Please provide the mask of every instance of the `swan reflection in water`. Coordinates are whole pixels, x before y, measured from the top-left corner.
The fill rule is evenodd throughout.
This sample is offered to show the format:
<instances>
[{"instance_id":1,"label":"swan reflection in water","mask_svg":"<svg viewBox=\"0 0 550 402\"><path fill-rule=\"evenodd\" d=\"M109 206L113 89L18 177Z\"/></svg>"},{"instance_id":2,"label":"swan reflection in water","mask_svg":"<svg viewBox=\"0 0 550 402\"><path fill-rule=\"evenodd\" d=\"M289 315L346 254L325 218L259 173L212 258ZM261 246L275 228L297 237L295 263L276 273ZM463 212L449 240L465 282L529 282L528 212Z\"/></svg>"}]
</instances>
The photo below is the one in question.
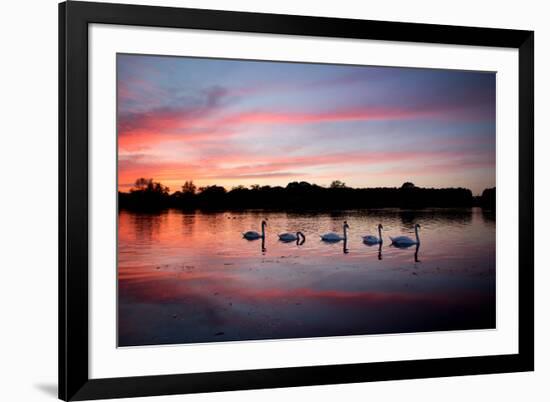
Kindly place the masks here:
<instances>
[{"instance_id":1,"label":"swan reflection in water","mask_svg":"<svg viewBox=\"0 0 550 402\"><path fill-rule=\"evenodd\" d=\"M378 245L378 255L377 253L378 260L382 260L382 249L383 241L381 240L376 243L367 241L364 240L363 242L366 246L371 247L375 245ZM363 239L365 239L364 236Z\"/></svg>"},{"instance_id":2,"label":"swan reflection in water","mask_svg":"<svg viewBox=\"0 0 550 402\"><path fill-rule=\"evenodd\" d=\"M265 236L261 236L256 238L248 238L244 236L242 237L252 243L253 242L257 240L261 240L261 252L264 253L266 252L265 241Z\"/></svg>"},{"instance_id":3,"label":"swan reflection in water","mask_svg":"<svg viewBox=\"0 0 550 402\"><path fill-rule=\"evenodd\" d=\"M395 247L401 249L407 249L413 246L415 246L414 258L414 262L420 262L420 260L418 258L418 254L420 246L420 243L404 244L400 244L394 243L389 246L391 247Z\"/></svg>"}]
</instances>

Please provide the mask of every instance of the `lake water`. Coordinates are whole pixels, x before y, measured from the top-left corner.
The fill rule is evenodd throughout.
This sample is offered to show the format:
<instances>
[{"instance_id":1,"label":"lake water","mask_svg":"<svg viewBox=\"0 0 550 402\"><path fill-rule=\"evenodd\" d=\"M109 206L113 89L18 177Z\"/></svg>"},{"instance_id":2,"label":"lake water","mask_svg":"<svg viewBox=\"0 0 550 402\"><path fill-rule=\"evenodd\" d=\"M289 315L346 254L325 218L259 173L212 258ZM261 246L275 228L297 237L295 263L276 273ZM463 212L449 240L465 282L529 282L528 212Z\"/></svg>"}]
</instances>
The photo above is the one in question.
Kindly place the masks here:
<instances>
[{"instance_id":1,"label":"lake water","mask_svg":"<svg viewBox=\"0 0 550 402\"><path fill-rule=\"evenodd\" d=\"M124 346L292 338L495 328L495 221L493 216L477 208L407 210L391 209L348 211L336 213L298 213L255 211L209 213L172 210L151 214L120 211L119 216L118 269L118 344ZM413 238L415 223L420 223L420 248L401 249L391 246L388 236L407 235ZM347 243L326 244L317 235L332 231L341 233L344 219L350 226ZM241 233L250 230L259 231L262 218L268 221L266 240L244 240ZM306 235L305 244L279 242L277 233L298 231ZM364 245L361 236L369 234L377 235L378 222L384 226L382 247Z\"/></svg>"}]
</instances>

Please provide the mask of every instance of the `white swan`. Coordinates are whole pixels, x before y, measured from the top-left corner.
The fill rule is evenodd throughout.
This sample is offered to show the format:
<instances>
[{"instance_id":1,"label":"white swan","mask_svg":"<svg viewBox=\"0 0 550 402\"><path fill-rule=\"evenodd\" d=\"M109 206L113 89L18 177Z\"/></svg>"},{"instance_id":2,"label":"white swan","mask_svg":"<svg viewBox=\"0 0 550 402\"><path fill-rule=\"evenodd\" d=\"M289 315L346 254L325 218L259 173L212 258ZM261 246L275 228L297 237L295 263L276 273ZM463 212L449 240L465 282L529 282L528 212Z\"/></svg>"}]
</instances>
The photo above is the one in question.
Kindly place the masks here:
<instances>
[{"instance_id":1,"label":"white swan","mask_svg":"<svg viewBox=\"0 0 550 402\"><path fill-rule=\"evenodd\" d=\"M300 239L301 236L304 241L305 239L305 235L301 232L299 231L294 234L295 233L286 233L278 234L279 240L283 242L287 242L296 241Z\"/></svg>"},{"instance_id":2,"label":"white swan","mask_svg":"<svg viewBox=\"0 0 550 402\"><path fill-rule=\"evenodd\" d=\"M332 232L324 234L320 236L322 241L331 242L336 242L344 240L347 240L347 231L349 228L349 224L348 226L347 221L344 221L343 228L343 237L336 233Z\"/></svg>"},{"instance_id":3,"label":"white swan","mask_svg":"<svg viewBox=\"0 0 550 402\"><path fill-rule=\"evenodd\" d=\"M368 245L382 244L383 240L381 232L381 230L383 227L380 223L378 226L378 232L379 236L378 237L371 235L363 236L363 242Z\"/></svg>"},{"instance_id":4,"label":"white swan","mask_svg":"<svg viewBox=\"0 0 550 402\"><path fill-rule=\"evenodd\" d=\"M259 238L265 239L265 228L267 224L265 220L262 220L261 225L261 234L255 231L248 231L245 233L243 233L243 237L248 240L252 240L261 239Z\"/></svg>"},{"instance_id":5,"label":"white swan","mask_svg":"<svg viewBox=\"0 0 550 402\"><path fill-rule=\"evenodd\" d=\"M408 247L416 244L420 244L420 238L419 240L418 230L420 227L420 225L416 223L415 228L416 241L407 236L390 237L391 242L392 240L392 245L399 247Z\"/></svg>"}]
</instances>

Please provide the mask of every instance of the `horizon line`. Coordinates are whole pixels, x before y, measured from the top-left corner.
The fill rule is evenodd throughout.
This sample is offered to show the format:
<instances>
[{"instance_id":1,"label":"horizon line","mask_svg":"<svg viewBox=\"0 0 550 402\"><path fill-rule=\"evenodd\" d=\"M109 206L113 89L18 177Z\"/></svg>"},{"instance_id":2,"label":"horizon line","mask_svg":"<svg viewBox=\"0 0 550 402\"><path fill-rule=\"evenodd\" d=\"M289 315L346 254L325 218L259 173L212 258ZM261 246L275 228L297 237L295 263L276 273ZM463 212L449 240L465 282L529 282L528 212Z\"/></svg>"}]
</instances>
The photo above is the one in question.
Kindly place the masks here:
<instances>
[{"instance_id":1,"label":"horizon line","mask_svg":"<svg viewBox=\"0 0 550 402\"><path fill-rule=\"evenodd\" d=\"M427 187L417 186L410 182L405 182L400 186L386 186L364 187L355 187L346 185L346 183L339 180L333 180L332 183L337 181L343 185L340 187L331 187L333 183L329 185L325 185L313 183L303 180L299 181L291 181L286 184L286 186L278 185L274 186L270 185L253 184L248 186L242 185L236 185L229 188L225 186L214 184L202 186L195 185L197 194L201 188L221 187L228 192L238 189L253 191L255 191L254 186L258 186L260 189L265 187L273 189L274 188L288 188L288 185L295 183L300 184L305 183L310 186L314 186L326 189L350 189L354 190L367 189L399 189L409 183L413 186L408 188L410 188L441 190L450 189L464 189L470 191L474 197L482 195L483 191L491 189L496 189L496 185L491 187L484 188L479 194L475 194L470 188L458 186L459 187ZM118 193L130 193L132 189L136 187L136 182L123 184L117 183ZM168 188L168 194L172 195L178 192L181 192L181 185L179 190L171 191L170 186L164 186L161 181L157 181L153 178L140 178L135 181L142 179L149 180L153 183L157 183L167 188ZM121 186L129 188L127 191L120 191ZM184 183L189 182L194 184L194 180L183 180Z\"/></svg>"}]
</instances>

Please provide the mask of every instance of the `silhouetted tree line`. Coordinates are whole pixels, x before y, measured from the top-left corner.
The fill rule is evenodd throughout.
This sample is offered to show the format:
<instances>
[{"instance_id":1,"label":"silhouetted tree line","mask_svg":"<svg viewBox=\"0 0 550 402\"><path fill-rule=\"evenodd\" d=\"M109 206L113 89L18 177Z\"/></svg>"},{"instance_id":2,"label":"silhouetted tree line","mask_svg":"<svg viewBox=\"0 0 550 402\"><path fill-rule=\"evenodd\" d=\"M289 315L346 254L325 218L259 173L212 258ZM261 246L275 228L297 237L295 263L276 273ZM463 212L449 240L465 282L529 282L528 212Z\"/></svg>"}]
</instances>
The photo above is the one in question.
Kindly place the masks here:
<instances>
[{"instance_id":1,"label":"silhouetted tree line","mask_svg":"<svg viewBox=\"0 0 550 402\"><path fill-rule=\"evenodd\" d=\"M441 189L416 187L413 183L407 182L399 188L378 187L374 188L353 188L340 181L334 181L329 188L303 181L288 183L286 187L253 185L249 187L237 186L228 191L223 187L214 185L197 188L192 181L188 181L177 191L171 194L169 188L151 179L139 178L129 192L119 192L119 208L146 210L168 208L197 209L329 209L334 210L368 208L396 207L407 208L438 207L463 207L480 206L491 209L495 207L495 189L486 189L480 197L473 197L471 190L463 188L447 188Z\"/></svg>"},{"instance_id":2,"label":"silhouetted tree line","mask_svg":"<svg viewBox=\"0 0 550 402\"><path fill-rule=\"evenodd\" d=\"M495 210L496 206L496 188L490 188L483 191L481 196L474 197L474 204L483 208L491 210Z\"/></svg>"}]
</instances>

